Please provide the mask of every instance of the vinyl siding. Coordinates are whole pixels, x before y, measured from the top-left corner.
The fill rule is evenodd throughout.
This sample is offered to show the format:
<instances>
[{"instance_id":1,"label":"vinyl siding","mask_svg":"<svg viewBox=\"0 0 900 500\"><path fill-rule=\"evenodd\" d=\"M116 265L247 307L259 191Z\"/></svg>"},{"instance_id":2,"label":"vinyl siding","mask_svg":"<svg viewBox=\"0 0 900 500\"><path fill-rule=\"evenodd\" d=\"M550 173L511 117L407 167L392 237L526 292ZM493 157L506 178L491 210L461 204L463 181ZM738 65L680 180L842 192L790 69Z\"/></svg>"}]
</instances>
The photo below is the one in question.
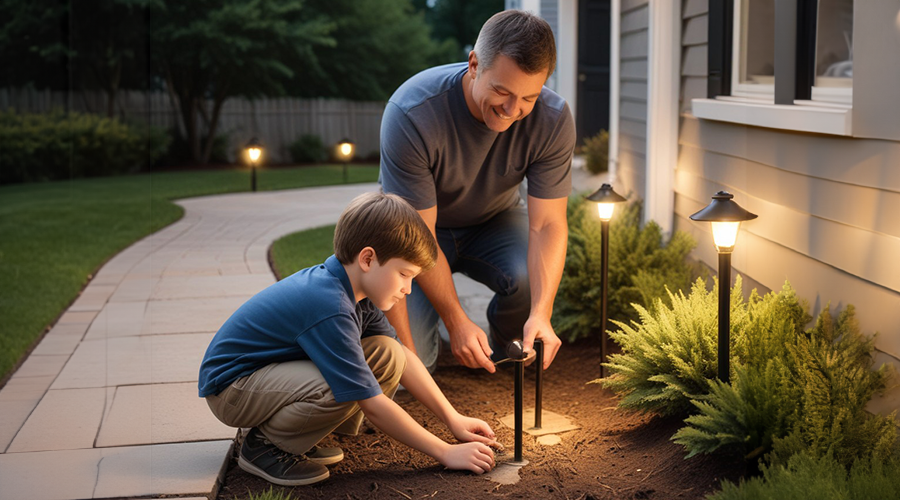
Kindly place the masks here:
<instances>
[{"instance_id":1,"label":"vinyl siding","mask_svg":"<svg viewBox=\"0 0 900 500\"><path fill-rule=\"evenodd\" d=\"M619 145L618 162L616 176L617 188L631 199L642 199L645 195L646 164L647 109L648 56L649 46L649 9L648 0L623 0L621 5L620 34L620 84Z\"/></svg>"},{"instance_id":2,"label":"vinyl siding","mask_svg":"<svg viewBox=\"0 0 900 500\"><path fill-rule=\"evenodd\" d=\"M788 280L816 314L830 302L833 311L854 304L861 327L866 334L876 333L877 363L890 362L900 368L900 215L900 142L791 132L698 119L691 115L691 99L706 97L707 0L683 0L681 109L682 113L675 184L675 228L692 234L699 243L693 255L715 269L718 262L708 225L692 222L689 216L709 203L711 195L720 189L733 193L737 202L760 217L743 225L733 260L735 272L745 275L768 289L777 290ZM869 410L884 413L900 408L900 387L895 387L869 404Z\"/></svg>"}]
</instances>

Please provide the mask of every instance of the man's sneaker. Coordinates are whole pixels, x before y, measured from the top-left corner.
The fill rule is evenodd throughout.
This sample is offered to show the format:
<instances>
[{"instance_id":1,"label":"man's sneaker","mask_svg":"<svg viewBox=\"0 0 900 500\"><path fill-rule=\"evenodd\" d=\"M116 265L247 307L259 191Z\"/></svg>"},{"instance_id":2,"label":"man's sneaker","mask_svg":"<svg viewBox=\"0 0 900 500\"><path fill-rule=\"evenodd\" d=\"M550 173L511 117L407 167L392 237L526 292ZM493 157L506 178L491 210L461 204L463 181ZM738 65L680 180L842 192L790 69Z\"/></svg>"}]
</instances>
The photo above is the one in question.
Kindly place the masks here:
<instances>
[{"instance_id":1,"label":"man's sneaker","mask_svg":"<svg viewBox=\"0 0 900 500\"><path fill-rule=\"evenodd\" d=\"M238 465L242 469L275 484L286 486L298 486L312 484L323 480L329 477L329 471L324 465L314 462L305 455L295 455L280 449L263 436L257 428L253 428L245 437L239 454Z\"/></svg>"},{"instance_id":2,"label":"man's sneaker","mask_svg":"<svg viewBox=\"0 0 900 500\"><path fill-rule=\"evenodd\" d=\"M314 447L304 454L310 461L323 465L329 465L339 462L344 459L344 454L341 448L335 447L321 448L323 447L312 446Z\"/></svg>"}]
</instances>

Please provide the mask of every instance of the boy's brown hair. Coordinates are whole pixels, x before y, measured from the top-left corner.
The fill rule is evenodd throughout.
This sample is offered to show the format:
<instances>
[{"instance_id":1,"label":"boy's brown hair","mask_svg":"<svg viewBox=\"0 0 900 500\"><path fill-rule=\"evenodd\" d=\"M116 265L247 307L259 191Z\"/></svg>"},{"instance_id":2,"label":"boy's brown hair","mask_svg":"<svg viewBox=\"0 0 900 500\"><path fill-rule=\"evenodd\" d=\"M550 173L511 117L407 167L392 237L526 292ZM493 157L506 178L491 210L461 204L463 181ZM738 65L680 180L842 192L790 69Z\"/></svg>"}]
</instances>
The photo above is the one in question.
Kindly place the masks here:
<instances>
[{"instance_id":1,"label":"boy's brown hair","mask_svg":"<svg viewBox=\"0 0 900 500\"><path fill-rule=\"evenodd\" d=\"M336 258L343 264L348 264L354 261L365 247L372 247L375 251L378 262L383 265L392 258L400 258L420 267L425 271L431 269L435 264L437 256L437 247L434 237L421 217L407 202L397 195L373 192L363 194L354 198L341 214L337 224L333 243Z\"/></svg>"}]
</instances>

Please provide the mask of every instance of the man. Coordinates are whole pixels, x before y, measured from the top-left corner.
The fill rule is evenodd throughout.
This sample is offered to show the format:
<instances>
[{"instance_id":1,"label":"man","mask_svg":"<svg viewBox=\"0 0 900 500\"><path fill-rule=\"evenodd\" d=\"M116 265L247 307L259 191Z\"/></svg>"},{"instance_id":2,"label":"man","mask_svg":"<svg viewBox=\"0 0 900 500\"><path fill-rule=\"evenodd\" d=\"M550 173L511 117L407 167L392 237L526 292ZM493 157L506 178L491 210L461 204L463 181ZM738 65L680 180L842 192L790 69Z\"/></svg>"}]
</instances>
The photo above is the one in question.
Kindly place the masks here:
<instances>
[{"instance_id":1,"label":"man","mask_svg":"<svg viewBox=\"0 0 900 500\"><path fill-rule=\"evenodd\" d=\"M418 278L411 295L386 314L402 342L416 352L430 372L435 368L440 345L437 323L440 316L447 328L453 354L462 365L494 372L494 361L503 358L507 343L521 337L527 351L538 338L545 344L543 366L548 369L561 344L550 323L554 299L564 265L567 239L566 200L571 190L571 161L575 140L574 122L565 100L543 85L555 69L556 49L552 32L545 20L526 12L510 10L498 13L485 23L467 62L428 69L406 81L392 96L383 115L381 134L381 180L384 191L402 196L417 210L435 236L440 249L435 270ZM496 293L487 310L491 338L463 312L450 273L459 271L491 288ZM524 179L528 180L527 210L522 206L518 187Z\"/></svg>"}]
</instances>

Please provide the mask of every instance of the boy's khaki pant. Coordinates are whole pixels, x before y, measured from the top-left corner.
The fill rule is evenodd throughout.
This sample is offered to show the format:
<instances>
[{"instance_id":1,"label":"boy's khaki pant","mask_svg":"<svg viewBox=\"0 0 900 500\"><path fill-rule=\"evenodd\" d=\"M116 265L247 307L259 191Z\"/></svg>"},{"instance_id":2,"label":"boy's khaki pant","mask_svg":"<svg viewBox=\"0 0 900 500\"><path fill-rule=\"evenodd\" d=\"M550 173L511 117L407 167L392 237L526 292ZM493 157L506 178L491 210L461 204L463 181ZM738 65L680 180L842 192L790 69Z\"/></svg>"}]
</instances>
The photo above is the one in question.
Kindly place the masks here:
<instances>
[{"instance_id":1,"label":"boy's khaki pant","mask_svg":"<svg viewBox=\"0 0 900 500\"><path fill-rule=\"evenodd\" d=\"M308 359L267 365L250 375L238 379L217 395L206 396L206 400L214 415L226 425L234 427L258 427L268 439L281 449L294 454L303 454L331 432L353 435L357 434L364 416L356 402L337 403L329 386L314 363ZM406 366L406 359L401 344L392 338L376 335L361 340L367 364L371 368L385 395L393 397Z\"/></svg>"}]
</instances>

